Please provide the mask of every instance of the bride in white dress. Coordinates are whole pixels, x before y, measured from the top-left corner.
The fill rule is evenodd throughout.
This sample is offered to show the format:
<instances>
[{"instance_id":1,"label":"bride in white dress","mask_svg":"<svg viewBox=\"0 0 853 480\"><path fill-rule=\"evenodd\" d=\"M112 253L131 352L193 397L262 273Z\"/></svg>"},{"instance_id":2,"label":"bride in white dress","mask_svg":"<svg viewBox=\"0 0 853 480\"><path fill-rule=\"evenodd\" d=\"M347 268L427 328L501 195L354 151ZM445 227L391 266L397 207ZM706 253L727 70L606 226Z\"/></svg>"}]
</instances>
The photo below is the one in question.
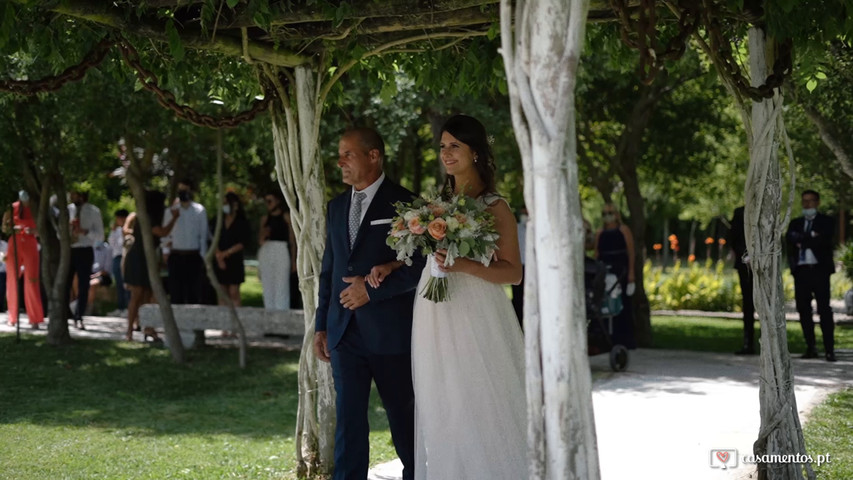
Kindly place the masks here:
<instances>
[{"instance_id":1,"label":"bride in white dress","mask_svg":"<svg viewBox=\"0 0 853 480\"><path fill-rule=\"evenodd\" d=\"M416 479L435 480L519 480L527 477L526 408L524 377L524 349L522 333L512 306L503 288L503 284L516 284L521 281L522 273L515 219L507 203L494 193L494 168L485 130L481 123L472 117L457 115L448 120L442 129L440 158L447 171L447 190L484 198L495 218L495 226L499 234L497 258L487 267L474 260L458 258L452 267L442 268L448 273L449 301L435 303L417 295L414 307L412 346L413 375L416 407ZM417 292L422 290L430 276L430 265L426 265ZM436 261L441 265L444 260L443 252L437 252Z\"/></svg>"}]
</instances>

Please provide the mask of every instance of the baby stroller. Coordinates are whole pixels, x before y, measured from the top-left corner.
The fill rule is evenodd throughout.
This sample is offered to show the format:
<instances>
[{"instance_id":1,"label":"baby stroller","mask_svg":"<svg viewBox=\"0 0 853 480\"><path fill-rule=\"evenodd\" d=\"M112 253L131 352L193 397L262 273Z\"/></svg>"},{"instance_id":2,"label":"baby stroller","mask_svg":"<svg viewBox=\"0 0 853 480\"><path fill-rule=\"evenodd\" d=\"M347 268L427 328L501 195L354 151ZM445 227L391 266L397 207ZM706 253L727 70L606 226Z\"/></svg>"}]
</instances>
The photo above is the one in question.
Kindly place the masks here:
<instances>
[{"instance_id":1,"label":"baby stroller","mask_svg":"<svg viewBox=\"0 0 853 480\"><path fill-rule=\"evenodd\" d=\"M623 307L621 299L622 292L618 277L608 271L608 267L601 262L586 256L584 262L584 279L588 343L588 355L593 356L602 353L609 352L609 361L612 371L623 371L628 365L628 350L622 345L613 343L612 339L613 327L613 318L621 312Z\"/></svg>"}]
</instances>

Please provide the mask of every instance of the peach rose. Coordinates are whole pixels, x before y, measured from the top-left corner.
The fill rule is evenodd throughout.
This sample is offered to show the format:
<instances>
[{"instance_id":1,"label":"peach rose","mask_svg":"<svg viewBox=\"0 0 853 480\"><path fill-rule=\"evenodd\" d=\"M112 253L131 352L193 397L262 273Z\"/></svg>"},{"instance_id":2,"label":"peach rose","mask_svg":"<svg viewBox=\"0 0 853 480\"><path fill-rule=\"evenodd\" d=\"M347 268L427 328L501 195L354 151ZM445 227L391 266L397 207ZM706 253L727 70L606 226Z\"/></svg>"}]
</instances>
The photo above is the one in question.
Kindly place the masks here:
<instances>
[{"instance_id":1,"label":"peach rose","mask_svg":"<svg viewBox=\"0 0 853 480\"><path fill-rule=\"evenodd\" d=\"M464 224L467 223L468 219L466 215L462 213L456 213L454 215L457 220L460 224Z\"/></svg>"},{"instance_id":2,"label":"peach rose","mask_svg":"<svg viewBox=\"0 0 853 480\"><path fill-rule=\"evenodd\" d=\"M445 213L445 209L442 207L438 205L430 204L429 207L428 207L432 215L436 216L434 217L439 217Z\"/></svg>"},{"instance_id":3,"label":"peach rose","mask_svg":"<svg viewBox=\"0 0 853 480\"><path fill-rule=\"evenodd\" d=\"M446 233L447 229L447 224L442 218L437 218L429 223L428 228L429 234L435 239L440 241L445 238Z\"/></svg>"},{"instance_id":4,"label":"peach rose","mask_svg":"<svg viewBox=\"0 0 853 480\"><path fill-rule=\"evenodd\" d=\"M408 220L408 227L410 231L414 234L419 235L423 234L427 229L420 223L420 219L417 217Z\"/></svg>"}]
</instances>

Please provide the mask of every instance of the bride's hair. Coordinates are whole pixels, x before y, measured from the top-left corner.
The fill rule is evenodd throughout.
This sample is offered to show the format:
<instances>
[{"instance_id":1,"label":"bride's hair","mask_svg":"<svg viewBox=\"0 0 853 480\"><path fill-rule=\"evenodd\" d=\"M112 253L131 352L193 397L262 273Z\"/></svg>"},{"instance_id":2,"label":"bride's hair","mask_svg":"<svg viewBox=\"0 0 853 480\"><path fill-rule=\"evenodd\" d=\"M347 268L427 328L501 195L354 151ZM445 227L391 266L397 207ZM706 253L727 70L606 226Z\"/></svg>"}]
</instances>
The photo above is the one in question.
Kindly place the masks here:
<instances>
[{"instance_id":1,"label":"bride's hair","mask_svg":"<svg viewBox=\"0 0 853 480\"><path fill-rule=\"evenodd\" d=\"M447 120L441 129L441 133L446 131L461 142L467 145L476 153L477 159L474 166L484 186L483 194L495 192L495 168L492 154L485 128L481 122L470 116L458 114L453 116ZM452 196L455 186L455 179L453 175L447 175L442 190L444 196Z\"/></svg>"}]
</instances>

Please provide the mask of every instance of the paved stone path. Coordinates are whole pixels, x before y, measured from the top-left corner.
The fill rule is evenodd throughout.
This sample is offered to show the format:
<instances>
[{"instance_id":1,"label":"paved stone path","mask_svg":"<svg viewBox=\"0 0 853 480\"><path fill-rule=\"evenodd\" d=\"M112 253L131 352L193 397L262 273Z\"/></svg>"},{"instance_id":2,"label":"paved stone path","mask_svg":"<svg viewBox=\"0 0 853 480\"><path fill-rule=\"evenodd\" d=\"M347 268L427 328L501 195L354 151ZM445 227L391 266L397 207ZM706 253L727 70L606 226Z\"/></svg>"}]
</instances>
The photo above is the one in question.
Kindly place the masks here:
<instances>
[{"instance_id":1,"label":"paved stone path","mask_svg":"<svg viewBox=\"0 0 853 480\"><path fill-rule=\"evenodd\" d=\"M741 479L756 478L755 468L739 461L737 467L725 470L710 468L711 449L738 450L738 456L750 454L760 426L759 403L759 369L757 356L743 357L727 354L664 350L632 350L627 371L615 373L610 370L607 355L600 355L589 358L593 377L593 400L602 480L641 479ZM809 411L830 393L853 383L853 350L839 350L837 363L831 364L821 360L792 360L795 373L795 393L801 422L806 422ZM374 467L369 480L399 480L402 467L398 460ZM808 452L814 455L820 454L843 455L851 452Z\"/></svg>"}]
</instances>

